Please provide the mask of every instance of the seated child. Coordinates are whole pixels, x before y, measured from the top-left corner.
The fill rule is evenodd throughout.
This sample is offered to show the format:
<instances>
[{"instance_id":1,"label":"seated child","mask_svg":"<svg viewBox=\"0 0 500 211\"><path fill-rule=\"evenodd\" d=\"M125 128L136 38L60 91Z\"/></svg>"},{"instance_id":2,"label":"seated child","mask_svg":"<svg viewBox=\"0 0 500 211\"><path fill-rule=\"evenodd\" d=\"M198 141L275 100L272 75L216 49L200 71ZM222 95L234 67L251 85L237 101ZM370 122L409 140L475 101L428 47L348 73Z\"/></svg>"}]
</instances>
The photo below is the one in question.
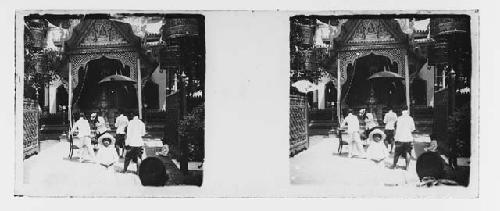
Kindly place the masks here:
<instances>
[{"instance_id":1,"label":"seated child","mask_svg":"<svg viewBox=\"0 0 500 211\"><path fill-rule=\"evenodd\" d=\"M98 141L101 145L99 148L97 156L97 161L100 165L105 167L107 169L115 164L119 159L118 155L113 145L112 144L115 140L113 136L108 133L106 133L99 137Z\"/></svg>"},{"instance_id":2,"label":"seated child","mask_svg":"<svg viewBox=\"0 0 500 211\"><path fill-rule=\"evenodd\" d=\"M367 150L367 157L372 160L376 163L382 163L388 155L388 151L384 144L385 134L382 130L378 129L374 129L369 135L370 144Z\"/></svg>"}]
</instances>

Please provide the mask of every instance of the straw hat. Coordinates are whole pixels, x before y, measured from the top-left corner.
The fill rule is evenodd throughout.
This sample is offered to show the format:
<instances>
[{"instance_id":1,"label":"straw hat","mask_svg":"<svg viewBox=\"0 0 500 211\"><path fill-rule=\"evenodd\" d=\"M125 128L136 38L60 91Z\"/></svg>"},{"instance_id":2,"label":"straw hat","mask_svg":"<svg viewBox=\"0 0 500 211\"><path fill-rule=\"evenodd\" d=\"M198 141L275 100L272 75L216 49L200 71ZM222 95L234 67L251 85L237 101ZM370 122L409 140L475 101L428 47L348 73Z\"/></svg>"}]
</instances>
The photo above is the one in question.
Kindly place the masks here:
<instances>
[{"instance_id":1,"label":"straw hat","mask_svg":"<svg viewBox=\"0 0 500 211\"><path fill-rule=\"evenodd\" d=\"M104 144L102 143L103 139L108 138L111 140L110 146L111 145L113 145L115 141L115 138L111 135L108 133L106 133L102 135L98 138L98 142L101 146L102 145Z\"/></svg>"},{"instance_id":2,"label":"straw hat","mask_svg":"<svg viewBox=\"0 0 500 211\"><path fill-rule=\"evenodd\" d=\"M369 138L369 139L373 141L373 135L375 134L379 134L383 137L381 137L381 141L385 140L386 136L384 132L382 130L378 129L374 129L371 133L370 131Z\"/></svg>"}]
</instances>

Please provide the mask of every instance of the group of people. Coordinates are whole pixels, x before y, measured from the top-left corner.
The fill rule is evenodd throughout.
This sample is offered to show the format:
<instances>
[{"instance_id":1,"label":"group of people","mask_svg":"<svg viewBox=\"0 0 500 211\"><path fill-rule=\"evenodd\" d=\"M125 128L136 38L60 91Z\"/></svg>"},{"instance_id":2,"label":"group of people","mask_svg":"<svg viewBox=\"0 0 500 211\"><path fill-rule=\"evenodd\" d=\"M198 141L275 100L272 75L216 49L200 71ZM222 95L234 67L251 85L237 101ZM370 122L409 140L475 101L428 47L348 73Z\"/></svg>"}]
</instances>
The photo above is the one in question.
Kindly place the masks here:
<instances>
[{"instance_id":1,"label":"group of people","mask_svg":"<svg viewBox=\"0 0 500 211\"><path fill-rule=\"evenodd\" d=\"M416 130L414 120L409 114L408 108L404 108L401 116L398 117L390 108L384 116L384 131L377 128L378 124L372 113L366 113L364 109L360 110L359 115L354 115L352 109L348 110L347 115L341 124L341 128L347 126L348 158L355 156L362 158L367 158L379 164L383 164L388 157L390 152L395 154L391 168L396 168L400 156L404 157L406 162L404 169L407 170L410 162L412 148L413 136L412 132ZM360 129L360 118L365 121L365 130L363 134ZM362 136L365 137L367 149L365 150L362 138Z\"/></svg>"},{"instance_id":2,"label":"group of people","mask_svg":"<svg viewBox=\"0 0 500 211\"><path fill-rule=\"evenodd\" d=\"M121 111L115 122L116 132L116 137L110 134L110 131L103 116L103 112L100 112L99 116L95 113L91 114L90 121L86 119L84 113L80 113L80 118L76 121L71 130L71 134L79 139L79 154L78 156L81 163L85 160L97 163L107 169L115 165L119 160L119 158L125 157L124 166L122 172L127 172L127 169L131 161L137 164L137 169L139 169L139 162L142 155L142 149L144 145L142 137L146 134L145 125L136 114L130 121Z\"/></svg>"}]
</instances>

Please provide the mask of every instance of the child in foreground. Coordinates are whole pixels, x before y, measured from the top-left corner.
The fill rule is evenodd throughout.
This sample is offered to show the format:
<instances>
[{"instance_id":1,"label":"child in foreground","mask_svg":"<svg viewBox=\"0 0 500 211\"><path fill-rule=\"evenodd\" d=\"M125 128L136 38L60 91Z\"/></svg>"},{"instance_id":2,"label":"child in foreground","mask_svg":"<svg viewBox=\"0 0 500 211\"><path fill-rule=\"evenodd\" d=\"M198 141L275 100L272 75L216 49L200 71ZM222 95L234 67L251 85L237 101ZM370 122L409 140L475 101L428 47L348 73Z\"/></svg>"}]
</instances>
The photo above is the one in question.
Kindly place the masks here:
<instances>
[{"instance_id":1,"label":"child in foreground","mask_svg":"<svg viewBox=\"0 0 500 211\"><path fill-rule=\"evenodd\" d=\"M97 162L102 166L108 169L118 162L119 158L117 153L114 147L112 147L112 144L115 140L113 136L108 133L106 133L99 137L98 142L101 143L97 156Z\"/></svg>"},{"instance_id":2,"label":"child in foreground","mask_svg":"<svg viewBox=\"0 0 500 211\"><path fill-rule=\"evenodd\" d=\"M367 150L367 157L371 160L378 164L384 164L383 161L387 158L388 154L388 151L384 144L385 134L382 130L378 129L374 129L369 135L370 144Z\"/></svg>"}]
</instances>

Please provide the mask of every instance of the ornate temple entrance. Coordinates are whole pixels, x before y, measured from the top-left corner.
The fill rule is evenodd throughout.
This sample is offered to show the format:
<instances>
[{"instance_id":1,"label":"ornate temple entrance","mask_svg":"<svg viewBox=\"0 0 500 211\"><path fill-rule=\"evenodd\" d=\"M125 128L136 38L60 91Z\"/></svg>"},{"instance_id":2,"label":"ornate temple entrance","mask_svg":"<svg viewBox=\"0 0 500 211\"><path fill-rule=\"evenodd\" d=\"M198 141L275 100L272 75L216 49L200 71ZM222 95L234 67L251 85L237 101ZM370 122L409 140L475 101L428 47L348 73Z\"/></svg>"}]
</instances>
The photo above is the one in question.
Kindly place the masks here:
<instances>
[{"instance_id":1,"label":"ornate temple entrance","mask_svg":"<svg viewBox=\"0 0 500 211\"><path fill-rule=\"evenodd\" d=\"M145 54L144 50L141 45L141 38L135 35L130 24L104 19L85 19L73 29L72 37L64 43L67 51L68 65L68 96L70 103L68 106L69 118L70 120L80 112L94 112L100 110L106 111L108 117L108 121L113 122L118 109L122 109L126 112L137 112L139 117L142 118L142 89L144 85L158 65L153 58ZM99 81L114 74L126 76L129 83L114 82L105 84L99 84Z\"/></svg>"},{"instance_id":2,"label":"ornate temple entrance","mask_svg":"<svg viewBox=\"0 0 500 211\"><path fill-rule=\"evenodd\" d=\"M334 40L337 64L337 80L340 85L340 94L337 95L337 101L341 102L337 109L337 113L342 113L341 109L350 108L358 109L370 107L376 113L378 120L382 115L382 109L386 106L392 106L399 107L405 105L409 107L410 103L409 98L409 88L407 85L409 81L408 52L408 36L401 29L397 21L392 19L351 19L341 25L341 32ZM373 74L384 70L392 72L404 78L400 80L382 80L378 79L370 80L366 80ZM338 122L342 121L339 115ZM373 86L373 96L371 92Z\"/></svg>"},{"instance_id":3,"label":"ornate temple entrance","mask_svg":"<svg viewBox=\"0 0 500 211\"><path fill-rule=\"evenodd\" d=\"M82 78L76 88L76 92L74 93L76 105L83 111L87 112L99 110L132 109L137 109L137 92L133 85L129 83L127 84L119 82L103 84L98 83L103 79L108 76L117 74L126 76L130 76L130 67L122 64L119 60L113 59L109 59L104 56L102 57L91 61L87 63L84 68L80 68L79 73L79 78Z\"/></svg>"},{"instance_id":4,"label":"ornate temple entrance","mask_svg":"<svg viewBox=\"0 0 500 211\"><path fill-rule=\"evenodd\" d=\"M346 83L342 87L343 93L343 99L345 99L345 103L350 107L362 107L371 103L376 105L387 106L402 106L405 102L405 90L404 85L401 80L378 79L374 80L368 80L368 78L374 74L385 70L397 73L398 67L396 62L391 63L390 59L388 57L380 55L376 55L372 53L355 60L354 65L348 69L348 78ZM373 88L373 94L371 93Z\"/></svg>"}]
</instances>

